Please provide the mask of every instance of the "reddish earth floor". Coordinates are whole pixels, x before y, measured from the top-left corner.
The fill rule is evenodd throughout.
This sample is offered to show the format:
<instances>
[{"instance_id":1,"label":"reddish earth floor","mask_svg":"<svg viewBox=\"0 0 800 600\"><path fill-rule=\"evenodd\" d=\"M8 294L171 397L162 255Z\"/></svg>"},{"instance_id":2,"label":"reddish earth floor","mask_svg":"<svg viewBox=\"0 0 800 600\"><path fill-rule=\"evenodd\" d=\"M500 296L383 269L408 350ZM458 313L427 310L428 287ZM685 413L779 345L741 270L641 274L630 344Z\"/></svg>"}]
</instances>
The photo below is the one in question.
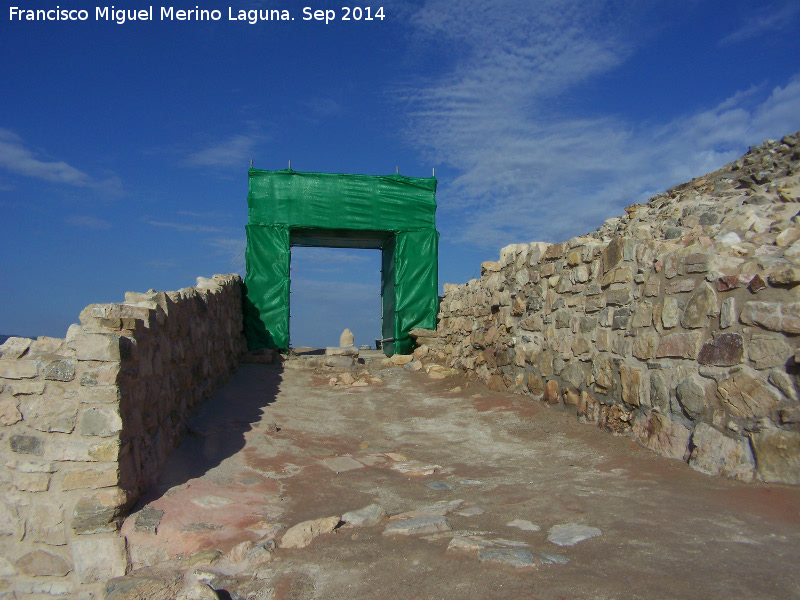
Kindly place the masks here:
<instances>
[{"instance_id":1,"label":"reddish earth floor","mask_svg":"<svg viewBox=\"0 0 800 600\"><path fill-rule=\"evenodd\" d=\"M295 358L282 365L243 365L228 386L193 419L191 434L170 460L157 487L123 526L135 564L144 575L167 569L196 570L223 598L290 599L377 599L448 598L559 599L800 598L800 489L789 486L739 483L696 473L684 463L659 457L626 438L617 438L522 396L491 392L482 386L453 378L437 381L399 367L382 367L378 358L367 362L372 375L384 380L365 387L330 387L327 374L309 368L307 358ZM388 514L376 524L357 527L344 523L299 549L279 547L286 529L305 521L341 515L376 503ZM412 510L416 521L389 520ZM387 535L400 523L403 534ZM113 598L126 598L120 586Z\"/></svg>"}]
</instances>

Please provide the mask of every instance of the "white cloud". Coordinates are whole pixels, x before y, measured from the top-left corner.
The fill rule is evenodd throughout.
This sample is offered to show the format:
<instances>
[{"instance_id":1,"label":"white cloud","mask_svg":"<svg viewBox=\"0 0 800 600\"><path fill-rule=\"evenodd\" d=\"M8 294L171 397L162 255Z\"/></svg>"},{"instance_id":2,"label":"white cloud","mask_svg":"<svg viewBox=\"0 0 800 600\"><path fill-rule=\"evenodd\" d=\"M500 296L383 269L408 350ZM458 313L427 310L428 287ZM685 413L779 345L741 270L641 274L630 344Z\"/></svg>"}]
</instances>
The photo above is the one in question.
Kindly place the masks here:
<instances>
[{"instance_id":1,"label":"white cloud","mask_svg":"<svg viewBox=\"0 0 800 600\"><path fill-rule=\"evenodd\" d=\"M742 27L720 40L720 45L728 45L746 41L768 33L776 33L797 30L796 18L800 13L800 4L794 0L790 0L773 7L764 7L761 3L753 5L753 12L748 12L744 18L745 22Z\"/></svg>"},{"instance_id":2,"label":"white cloud","mask_svg":"<svg viewBox=\"0 0 800 600\"><path fill-rule=\"evenodd\" d=\"M70 225L82 228L96 230L103 230L111 228L112 224L105 220L89 215L74 215L66 219L66 222Z\"/></svg>"},{"instance_id":3,"label":"white cloud","mask_svg":"<svg viewBox=\"0 0 800 600\"><path fill-rule=\"evenodd\" d=\"M198 233L223 233L225 230L221 228L198 224L182 223L168 222L149 220L145 222L152 226L173 229L181 232Z\"/></svg>"},{"instance_id":4,"label":"white cloud","mask_svg":"<svg viewBox=\"0 0 800 600\"><path fill-rule=\"evenodd\" d=\"M493 0L464 0L456 11L447 0L431 0L418 13L414 21L422 32L450 37L471 46L446 77L420 84L404 94L411 109L412 125L407 133L411 143L427 152L433 161L453 166L459 174L439 188L439 221L458 224L443 230L444 239L489 248L533 240L558 241L593 230L608 218L620 214L624 206L638 202L668 187L717 168L742 153L748 145L800 128L800 75L770 92L762 86L740 91L716 106L666 122L632 122L616 114L576 117L561 109L559 99L581 91L579 87L597 75L621 67L634 49L616 28L603 26L613 19L602 4L552 0L539 3ZM620 4L619 15L628 10Z\"/></svg>"},{"instance_id":5,"label":"white cloud","mask_svg":"<svg viewBox=\"0 0 800 600\"><path fill-rule=\"evenodd\" d=\"M253 156L256 145L261 141L261 136L238 134L214 145L190 154L185 161L189 166L202 167L224 167L249 165L249 161Z\"/></svg>"},{"instance_id":6,"label":"white cloud","mask_svg":"<svg viewBox=\"0 0 800 600\"><path fill-rule=\"evenodd\" d=\"M41 159L28 147L19 135L12 131L0 128L0 168L12 173L55 183L88 188L93 188L105 193L120 194L122 186L120 180L114 174L103 180L97 180L84 172L63 161Z\"/></svg>"}]
</instances>

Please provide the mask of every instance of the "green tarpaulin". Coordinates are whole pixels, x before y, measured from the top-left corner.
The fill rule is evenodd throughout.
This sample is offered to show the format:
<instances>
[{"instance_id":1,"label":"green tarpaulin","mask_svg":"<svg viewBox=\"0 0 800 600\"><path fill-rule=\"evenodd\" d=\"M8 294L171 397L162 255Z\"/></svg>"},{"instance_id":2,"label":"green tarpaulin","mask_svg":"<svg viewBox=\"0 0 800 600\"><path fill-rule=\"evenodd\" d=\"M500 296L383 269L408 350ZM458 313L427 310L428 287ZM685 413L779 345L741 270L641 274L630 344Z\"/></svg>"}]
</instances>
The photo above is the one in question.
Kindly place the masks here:
<instances>
[{"instance_id":1,"label":"green tarpaulin","mask_svg":"<svg viewBox=\"0 0 800 600\"><path fill-rule=\"evenodd\" d=\"M410 178L399 175L377 176L296 172L291 170L269 171L249 169L249 181L246 262L245 330L250 349L267 348L289 349L290 246L311 246L380 249L382 253L382 337L390 341L383 343L386 356L413 351L413 342L407 333L416 327L435 328L438 305L438 233L435 228L435 178Z\"/></svg>"}]
</instances>

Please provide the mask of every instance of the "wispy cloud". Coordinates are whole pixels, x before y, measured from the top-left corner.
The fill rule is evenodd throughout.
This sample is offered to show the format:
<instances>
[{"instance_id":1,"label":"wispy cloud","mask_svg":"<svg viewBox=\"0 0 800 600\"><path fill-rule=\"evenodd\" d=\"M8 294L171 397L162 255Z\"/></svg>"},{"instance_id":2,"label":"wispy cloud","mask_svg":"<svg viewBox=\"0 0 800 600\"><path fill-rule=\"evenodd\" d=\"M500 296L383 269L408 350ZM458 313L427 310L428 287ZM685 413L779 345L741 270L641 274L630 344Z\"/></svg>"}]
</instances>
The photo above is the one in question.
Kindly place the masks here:
<instances>
[{"instance_id":1,"label":"wispy cloud","mask_svg":"<svg viewBox=\"0 0 800 600\"><path fill-rule=\"evenodd\" d=\"M97 179L64 161L41 158L38 153L29 148L21 137L11 130L5 129L0 129L0 168L14 174L35 178L55 183L88 188L94 188L100 191L117 194L121 192L121 182L114 174L105 179Z\"/></svg>"},{"instance_id":2,"label":"wispy cloud","mask_svg":"<svg viewBox=\"0 0 800 600\"><path fill-rule=\"evenodd\" d=\"M182 223L149 220L145 222L152 226L173 229L180 232L201 233L221 233L225 231L225 229L200 224Z\"/></svg>"},{"instance_id":3,"label":"wispy cloud","mask_svg":"<svg viewBox=\"0 0 800 600\"><path fill-rule=\"evenodd\" d=\"M767 34L785 32L797 32L797 19L800 14L800 4L795 0L790 0L786 2L782 2L772 7L766 7L761 4L754 4L752 11L745 15L746 22L737 30L720 40L719 45L728 45L746 41Z\"/></svg>"},{"instance_id":4,"label":"wispy cloud","mask_svg":"<svg viewBox=\"0 0 800 600\"><path fill-rule=\"evenodd\" d=\"M246 165L253 156L257 144L261 142L263 138L257 135L248 135L238 134L208 147L190 154L185 160L186 165L197 167L225 167Z\"/></svg>"},{"instance_id":5,"label":"wispy cloud","mask_svg":"<svg viewBox=\"0 0 800 600\"><path fill-rule=\"evenodd\" d=\"M76 227L94 230L104 230L109 229L113 226L110 222L90 215L75 215L67 218L66 221L69 225Z\"/></svg>"},{"instance_id":6,"label":"wispy cloud","mask_svg":"<svg viewBox=\"0 0 800 600\"><path fill-rule=\"evenodd\" d=\"M764 88L745 89L717 106L664 123L631 122L615 114L576 117L560 107L559 99L577 90L596 76L622 66L634 49L616 27L604 25L615 20L604 4L554 0L533 3L510 0L464 0L455 11L447 0L427 1L414 20L420 30L431 35L449 36L470 45L469 51L443 79L425 82L406 91L404 98L410 108L409 140L436 162L452 165L459 175L439 188L439 217L460 223L458 233L444 231L445 239L493 249L509 243L537 240L558 241L593 230L624 207L675 184L721 166L753 143L800 128L800 77L770 91Z\"/></svg>"}]
</instances>

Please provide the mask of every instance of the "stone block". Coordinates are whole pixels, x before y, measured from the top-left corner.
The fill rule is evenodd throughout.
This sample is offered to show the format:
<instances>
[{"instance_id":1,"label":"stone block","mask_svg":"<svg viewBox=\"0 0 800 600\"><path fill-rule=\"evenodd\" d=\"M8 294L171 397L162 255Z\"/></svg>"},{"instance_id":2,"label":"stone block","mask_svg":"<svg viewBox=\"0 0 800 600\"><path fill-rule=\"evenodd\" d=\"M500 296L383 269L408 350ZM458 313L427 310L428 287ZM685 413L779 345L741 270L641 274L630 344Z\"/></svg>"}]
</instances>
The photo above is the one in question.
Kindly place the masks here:
<instances>
[{"instance_id":1,"label":"stone block","mask_svg":"<svg viewBox=\"0 0 800 600\"><path fill-rule=\"evenodd\" d=\"M706 327L709 322L709 318L718 314L719 310L715 292L708 283L703 283L693 294L686 307L681 318L681 325L685 328L690 329Z\"/></svg>"},{"instance_id":2,"label":"stone block","mask_svg":"<svg viewBox=\"0 0 800 600\"><path fill-rule=\"evenodd\" d=\"M731 414L740 418L758 418L768 415L778 402L779 398L771 392L769 387L760 377L755 377L744 371L740 371L732 377L719 382L717 389L717 397Z\"/></svg>"},{"instance_id":3,"label":"stone block","mask_svg":"<svg viewBox=\"0 0 800 600\"><path fill-rule=\"evenodd\" d=\"M44 395L42 396L30 396L21 401L20 407L27 425L39 431L69 433L73 431L76 425L78 408L78 400L68 399Z\"/></svg>"},{"instance_id":4,"label":"stone block","mask_svg":"<svg viewBox=\"0 0 800 600\"><path fill-rule=\"evenodd\" d=\"M117 435L122 429L122 421L117 407L89 407L81 411L79 433L86 436L109 437Z\"/></svg>"},{"instance_id":5,"label":"stone block","mask_svg":"<svg viewBox=\"0 0 800 600\"><path fill-rule=\"evenodd\" d=\"M0 360L0 378L16 380L23 379L31 379L37 377L38 373L38 364L36 361L16 360Z\"/></svg>"},{"instance_id":6,"label":"stone block","mask_svg":"<svg viewBox=\"0 0 800 600\"><path fill-rule=\"evenodd\" d=\"M696 283L695 279L681 279L672 282L666 287L665 292L668 295L690 292L690 291L694 290Z\"/></svg>"},{"instance_id":7,"label":"stone block","mask_svg":"<svg viewBox=\"0 0 800 600\"><path fill-rule=\"evenodd\" d=\"M544 391L544 382L540 376L534 373L529 373L527 380L527 385L528 389L533 395L538 396L542 395Z\"/></svg>"},{"instance_id":8,"label":"stone block","mask_svg":"<svg viewBox=\"0 0 800 600\"><path fill-rule=\"evenodd\" d=\"M71 547L75 562L75 571L81 583L103 583L113 578L125 575L128 567L128 561L125 537L108 537L92 536L87 538L73 541Z\"/></svg>"},{"instance_id":9,"label":"stone block","mask_svg":"<svg viewBox=\"0 0 800 600\"><path fill-rule=\"evenodd\" d=\"M46 492L49 488L51 476L49 473L14 473L11 479L12 484L18 491L33 492Z\"/></svg>"},{"instance_id":10,"label":"stone block","mask_svg":"<svg viewBox=\"0 0 800 600\"><path fill-rule=\"evenodd\" d=\"M67 575L72 569L71 565L61 556L41 550L35 550L25 554L18 559L15 564L17 569L23 574L31 576L49 576L62 577Z\"/></svg>"},{"instance_id":11,"label":"stone block","mask_svg":"<svg viewBox=\"0 0 800 600\"><path fill-rule=\"evenodd\" d=\"M749 444L743 440L733 440L705 423L698 423L692 437L693 448L689 463L692 468L703 473L711 475L719 475L744 481L752 481L755 467L755 463Z\"/></svg>"},{"instance_id":12,"label":"stone block","mask_svg":"<svg viewBox=\"0 0 800 600\"><path fill-rule=\"evenodd\" d=\"M546 381L544 388L543 400L549 404L558 404L560 400L559 386L557 381L553 379Z\"/></svg>"},{"instance_id":13,"label":"stone block","mask_svg":"<svg viewBox=\"0 0 800 600\"><path fill-rule=\"evenodd\" d=\"M44 504L38 503L31 505L27 523L27 531L26 536L36 542L57 546L61 546L66 544L66 539L63 515L63 509L60 505L54 504Z\"/></svg>"},{"instance_id":14,"label":"stone block","mask_svg":"<svg viewBox=\"0 0 800 600\"><path fill-rule=\"evenodd\" d=\"M75 335L72 340L78 360L85 360L105 362L117 362L130 357L130 349L128 346L129 340L116 334L92 333L84 333L82 332Z\"/></svg>"},{"instance_id":15,"label":"stone block","mask_svg":"<svg viewBox=\"0 0 800 600\"><path fill-rule=\"evenodd\" d=\"M46 364L43 371L45 379L64 382L68 382L73 380L75 376L75 363L69 360L55 360Z\"/></svg>"},{"instance_id":16,"label":"stone block","mask_svg":"<svg viewBox=\"0 0 800 600\"><path fill-rule=\"evenodd\" d=\"M800 433L773 429L769 429L753 434L751 438L759 476L766 482L773 483L800 484Z\"/></svg>"},{"instance_id":17,"label":"stone block","mask_svg":"<svg viewBox=\"0 0 800 600\"><path fill-rule=\"evenodd\" d=\"M118 527L116 520L130 503L130 499L124 490L117 488L101 490L93 495L79 499L73 510L73 518L70 525L75 533L81 535L116 531Z\"/></svg>"},{"instance_id":18,"label":"stone block","mask_svg":"<svg viewBox=\"0 0 800 600\"><path fill-rule=\"evenodd\" d=\"M778 367L783 367L792 362L794 355L794 350L779 337L764 333L755 333L751 336L747 346L748 356L754 367L759 370Z\"/></svg>"},{"instance_id":19,"label":"stone block","mask_svg":"<svg viewBox=\"0 0 800 600\"><path fill-rule=\"evenodd\" d=\"M43 443L40 437L28 435L12 435L9 440L10 447L13 453L26 454L40 456L43 454Z\"/></svg>"},{"instance_id":20,"label":"stone block","mask_svg":"<svg viewBox=\"0 0 800 600\"><path fill-rule=\"evenodd\" d=\"M692 419L696 419L705 411L707 402L705 383L699 376L690 375L682 380L678 385L676 389L676 395L679 403L688 417Z\"/></svg>"},{"instance_id":21,"label":"stone block","mask_svg":"<svg viewBox=\"0 0 800 600\"><path fill-rule=\"evenodd\" d=\"M6 388L13 396L30 395L41 395L44 391L46 383L42 381L14 381L6 384Z\"/></svg>"},{"instance_id":22,"label":"stone block","mask_svg":"<svg viewBox=\"0 0 800 600\"><path fill-rule=\"evenodd\" d=\"M9 537L13 540L17 541L21 540L25 533L25 520L20 518L17 507L0 500L0 538Z\"/></svg>"},{"instance_id":23,"label":"stone block","mask_svg":"<svg viewBox=\"0 0 800 600\"><path fill-rule=\"evenodd\" d=\"M84 489L88 488L93 489L108 487L112 487L117 485L119 477L118 468L115 464L102 468L93 468L77 471L69 471L64 475L61 486L62 490Z\"/></svg>"},{"instance_id":24,"label":"stone block","mask_svg":"<svg viewBox=\"0 0 800 600\"><path fill-rule=\"evenodd\" d=\"M18 408L18 403L11 399L5 398L0 400L0 424L7 426L12 425L22 420L22 415Z\"/></svg>"},{"instance_id":25,"label":"stone block","mask_svg":"<svg viewBox=\"0 0 800 600\"><path fill-rule=\"evenodd\" d=\"M626 288L622 288L620 289L612 289L607 291L605 295L607 305L612 306L622 306L630 303L632 299L630 290Z\"/></svg>"},{"instance_id":26,"label":"stone block","mask_svg":"<svg viewBox=\"0 0 800 600\"><path fill-rule=\"evenodd\" d=\"M607 273L623 260L624 244L623 239L619 237L615 237L601 252L603 268L603 274Z\"/></svg>"},{"instance_id":27,"label":"stone block","mask_svg":"<svg viewBox=\"0 0 800 600\"><path fill-rule=\"evenodd\" d=\"M34 340L29 338L13 337L9 337L0 347L0 358L5 359L15 360L25 355Z\"/></svg>"},{"instance_id":28,"label":"stone block","mask_svg":"<svg viewBox=\"0 0 800 600\"><path fill-rule=\"evenodd\" d=\"M642 373L641 369L628 365L622 364L620 367L620 375L622 386L622 401L629 405L637 408L640 404L640 384Z\"/></svg>"},{"instance_id":29,"label":"stone block","mask_svg":"<svg viewBox=\"0 0 800 600\"><path fill-rule=\"evenodd\" d=\"M606 390L610 389L612 384L612 368L613 364L610 358L600 353L592 362L592 373L594 381L597 386Z\"/></svg>"},{"instance_id":30,"label":"stone block","mask_svg":"<svg viewBox=\"0 0 800 600\"><path fill-rule=\"evenodd\" d=\"M691 435L691 431L679 422L670 420L668 416L654 411L649 415L640 417L633 423L633 432L639 442L651 450L662 456L679 460L686 460L689 453L688 447Z\"/></svg>"},{"instance_id":31,"label":"stone block","mask_svg":"<svg viewBox=\"0 0 800 600\"><path fill-rule=\"evenodd\" d=\"M726 329L731 327L736 322L735 299L732 297L724 300L721 305L720 314L720 329Z\"/></svg>"},{"instance_id":32,"label":"stone block","mask_svg":"<svg viewBox=\"0 0 800 600\"><path fill-rule=\"evenodd\" d=\"M632 326L636 328L649 327L653 324L653 306L651 302L647 301L642 301L637 304Z\"/></svg>"},{"instance_id":33,"label":"stone block","mask_svg":"<svg viewBox=\"0 0 800 600\"><path fill-rule=\"evenodd\" d=\"M781 307L780 303L753 301L749 301L744 304L740 317L740 321L744 324L751 325L758 325L764 328L774 331L781 331Z\"/></svg>"},{"instance_id":34,"label":"stone block","mask_svg":"<svg viewBox=\"0 0 800 600\"><path fill-rule=\"evenodd\" d=\"M742 336L736 333L716 334L711 341L705 343L701 348L697 359L700 364L718 366L733 366L741 363L744 349Z\"/></svg>"},{"instance_id":35,"label":"stone block","mask_svg":"<svg viewBox=\"0 0 800 600\"><path fill-rule=\"evenodd\" d=\"M665 358L669 357L676 358L685 358L694 359L697 355L697 347L700 339L698 333L674 333L662 337L659 343L656 353L656 358Z\"/></svg>"},{"instance_id":36,"label":"stone block","mask_svg":"<svg viewBox=\"0 0 800 600\"><path fill-rule=\"evenodd\" d=\"M639 330L634 339L632 350L633 356L641 360L647 360L655 358L657 349L659 342L659 336L655 331L649 330Z\"/></svg>"}]
</instances>

